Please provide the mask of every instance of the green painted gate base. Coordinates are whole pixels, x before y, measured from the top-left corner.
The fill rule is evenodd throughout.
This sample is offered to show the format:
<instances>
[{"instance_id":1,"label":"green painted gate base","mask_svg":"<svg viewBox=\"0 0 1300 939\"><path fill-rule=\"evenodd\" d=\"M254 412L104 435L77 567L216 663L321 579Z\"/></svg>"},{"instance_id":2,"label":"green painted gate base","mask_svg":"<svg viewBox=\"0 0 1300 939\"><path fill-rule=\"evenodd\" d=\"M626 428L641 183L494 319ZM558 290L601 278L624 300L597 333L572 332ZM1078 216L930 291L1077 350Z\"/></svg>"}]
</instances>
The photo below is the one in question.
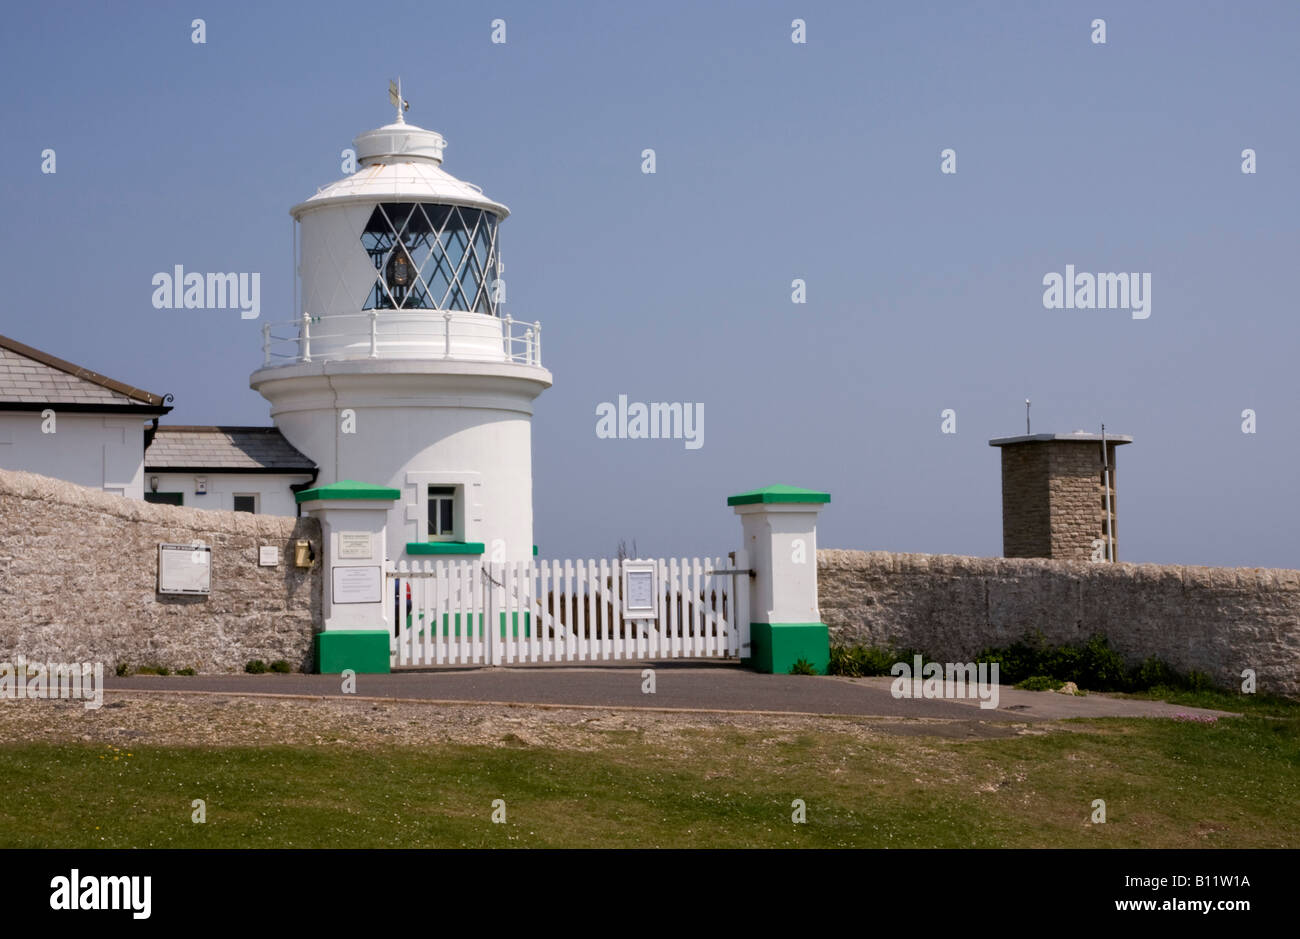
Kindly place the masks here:
<instances>
[{"instance_id":1,"label":"green painted gate base","mask_svg":"<svg viewBox=\"0 0 1300 939\"><path fill-rule=\"evenodd\" d=\"M354 630L327 630L316 635L316 671L321 674L338 674L347 668L358 674L366 673L377 674L390 673L390 642L388 629L369 630L358 629Z\"/></svg>"},{"instance_id":2,"label":"green painted gate base","mask_svg":"<svg viewBox=\"0 0 1300 939\"><path fill-rule=\"evenodd\" d=\"M829 663L829 628L823 623L750 623L752 657L743 662L761 673L789 674L792 666L801 659L810 663L817 674L826 675Z\"/></svg>"}]
</instances>

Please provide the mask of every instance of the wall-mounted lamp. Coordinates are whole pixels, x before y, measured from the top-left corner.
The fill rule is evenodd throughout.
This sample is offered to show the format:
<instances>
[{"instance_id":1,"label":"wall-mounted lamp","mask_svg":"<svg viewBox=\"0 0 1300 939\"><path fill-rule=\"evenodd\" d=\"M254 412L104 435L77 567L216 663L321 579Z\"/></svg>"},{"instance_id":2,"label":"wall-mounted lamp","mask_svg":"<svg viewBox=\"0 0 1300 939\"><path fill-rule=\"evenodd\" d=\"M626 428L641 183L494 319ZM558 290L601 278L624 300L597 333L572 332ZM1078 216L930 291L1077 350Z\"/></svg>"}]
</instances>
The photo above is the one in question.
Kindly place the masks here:
<instances>
[{"instance_id":1,"label":"wall-mounted lamp","mask_svg":"<svg viewBox=\"0 0 1300 939\"><path fill-rule=\"evenodd\" d=\"M157 492L159 485L159 477L155 475L149 477L149 482L150 488L152 492Z\"/></svg>"}]
</instances>

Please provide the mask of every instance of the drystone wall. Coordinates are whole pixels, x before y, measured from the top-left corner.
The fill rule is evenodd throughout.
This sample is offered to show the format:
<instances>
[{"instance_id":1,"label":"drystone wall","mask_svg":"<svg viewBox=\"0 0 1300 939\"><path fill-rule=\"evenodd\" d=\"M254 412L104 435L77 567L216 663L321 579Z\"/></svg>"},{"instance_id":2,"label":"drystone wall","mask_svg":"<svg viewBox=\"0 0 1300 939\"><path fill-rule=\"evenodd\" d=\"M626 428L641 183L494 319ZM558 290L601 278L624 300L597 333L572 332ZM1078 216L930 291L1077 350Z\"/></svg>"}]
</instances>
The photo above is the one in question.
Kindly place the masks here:
<instances>
[{"instance_id":1,"label":"drystone wall","mask_svg":"<svg viewBox=\"0 0 1300 939\"><path fill-rule=\"evenodd\" d=\"M316 559L321 557L320 525L315 519L269 516L149 504L36 474L0 470L0 661L102 662L108 672L119 664L195 668L201 673L241 672L249 660L285 660L295 669L310 670L314 635L321 620L321 583L319 559L309 570L294 567L294 542L309 539ZM159 543L210 545L212 549L211 590L207 596L162 595L157 589ZM259 566L259 547L279 547L277 566Z\"/></svg>"},{"instance_id":2,"label":"drystone wall","mask_svg":"<svg viewBox=\"0 0 1300 939\"><path fill-rule=\"evenodd\" d=\"M1095 633L1106 635L1112 647L1132 663L1154 655L1183 672L1202 671L1224 687L1240 687L1243 669L1255 669L1259 691L1300 697L1300 570L1226 568L909 554L839 550L818 551L820 611L834 642L918 649L941 661L968 661L983 648L1010 643L1036 630L1052 643L1082 642Z\"/></svg>"}]
</instances>

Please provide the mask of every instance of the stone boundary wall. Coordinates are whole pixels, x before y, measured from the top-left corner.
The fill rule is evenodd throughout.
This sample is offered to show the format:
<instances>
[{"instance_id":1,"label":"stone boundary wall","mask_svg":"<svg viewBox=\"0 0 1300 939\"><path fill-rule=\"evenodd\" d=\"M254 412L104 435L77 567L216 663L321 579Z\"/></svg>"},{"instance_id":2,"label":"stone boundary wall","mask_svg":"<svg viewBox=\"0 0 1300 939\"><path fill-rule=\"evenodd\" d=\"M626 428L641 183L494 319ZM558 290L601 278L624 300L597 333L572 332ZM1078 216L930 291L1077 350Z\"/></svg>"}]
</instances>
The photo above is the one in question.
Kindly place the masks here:
<instances>
[{"instance_id":1,"label":"stone boundary wall","mask_svg":"<svg viewBox=\"0 0 1300 939\"><path fill-rule=\"evenodd\" d=\"M83 662L103 662L108 674L120 663L197 669L201 673L241 672L250 659L287 660L295 670L311 670L314 635L321 621L320 526L316 519L269 516L149 504L32 473L0 470L0 661ZM212 592L206 597L157 594L158 543L189 543L200 541L212 547ZM311 541L317 562L307 571L293 566L295 540ZM280 548L280 565L261 568L257 558L262 544Z\"/></svg>"},{"instance_id":2,"label":"stone boundary wall","mask_svg":"<svg viewBox=\"0 0 1300 939\"><path fill-rule=\"evenodd\" d=\"M1300 697L1300 570L1225 568L889 553L823 549L818 552L819 608L834 643L917 648L941 661L969 661L986 646L1007 644L1037 629L1053 644L1083 641L1096 632L1107 636L1112 647L1132 663L1155 655L1180 671L1200 670L1225 687L1240 688L1242 669L1255 668L1258 691Z\"/></svg>"}]
</instances>

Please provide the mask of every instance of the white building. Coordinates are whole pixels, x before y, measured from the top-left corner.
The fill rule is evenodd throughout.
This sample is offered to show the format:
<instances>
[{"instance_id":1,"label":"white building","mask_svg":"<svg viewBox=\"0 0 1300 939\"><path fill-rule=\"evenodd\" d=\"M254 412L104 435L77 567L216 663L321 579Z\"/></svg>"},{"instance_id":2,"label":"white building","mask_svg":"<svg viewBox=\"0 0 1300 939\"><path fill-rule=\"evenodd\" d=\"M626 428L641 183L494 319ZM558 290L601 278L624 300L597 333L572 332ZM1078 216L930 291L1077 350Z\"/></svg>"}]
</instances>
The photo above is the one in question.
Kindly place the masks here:
<instances>
[{"instance_id":1,"label":"white building","mask_svg":"<svg viewBox=\"0 0 1300 939\"><path fill-rule=\"evenodd\" d=\"M292 447L275 427L206 426L161 425L144 453L147 501L218 510L287 516L298 515L295 494L314 480L317 471L312 461Z\"/></svg>"},{"instance_id":2,"label":"white building","mask_svg":"<svg viewBox=\"0 0 1300 939\"><path fill-rule=\"evenodd\" d=\"M37 473L136 499L143 498L144 482L143 459L147 434L157 427L159 417L172 409L162 397L114 380L0 335L0 467Z\"/></svg>"},{"instance_id":3,"label":"white building","mask_svg":"<svg viewBox=\"0 0 1300 939\"><path fill-rule=\"evenodd\" d=\"M318 465L317 486L349 480L398 489L403 495L389 513L387 555L393 562L430 554L504 561L528 560L533 554L531 451L532 401L551 384L551 375L540 363L540 324L516 322L504 312L499 226L509 209L441 169L444 140L439 134L405 123L399 110L396 122L356 137L357 173L329 185L291 209L297 231L300 316L292 322L264 326L264 367L251 374L250 385L271 402L271 417L288 442Z\"/></svg>"},{"instance_id":4,"label":"white building","mask_svg":"<svg viewBox=\"0 0 1300 939\"><path fill-rule=\"evenodd\" d=\"M315 464L289 444L275 427L200 427L159 425L159 417L171 411L170 398L127 385L0 335L0 467L33 472L145 501L205 508L292 516L298 514L294 493L316 478Z\"/></svg>"}]
</instances>

